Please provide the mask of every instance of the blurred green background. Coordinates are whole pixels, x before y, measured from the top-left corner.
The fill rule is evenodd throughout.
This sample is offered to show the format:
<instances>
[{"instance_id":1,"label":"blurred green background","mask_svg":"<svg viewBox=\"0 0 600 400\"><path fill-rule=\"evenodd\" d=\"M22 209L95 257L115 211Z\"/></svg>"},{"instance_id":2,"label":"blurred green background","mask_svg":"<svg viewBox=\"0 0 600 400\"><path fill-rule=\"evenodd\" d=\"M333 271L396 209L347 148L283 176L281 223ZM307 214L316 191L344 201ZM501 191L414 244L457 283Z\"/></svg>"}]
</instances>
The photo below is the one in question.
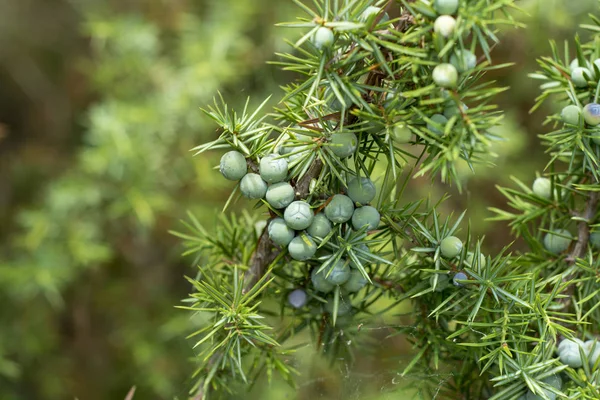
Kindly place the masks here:
<instances>
[{"instance_id":1,"label":"blurred green background","mask_svg":"<svg viewBox=\"0 0 600 400\"><path fill-rule=\"evenodd\" d=\"M0 0L0 399L122 399L134 384L137 399L185 399L193 370L191 343L185 340L194 323L187 312L173 308L191 290L182 276L194 274L192 260L182 258L178 240L166 232L180 227L179 222L191 209L210 230L231 188L214 170L219 153L194 158L188 149L215 136L215 128L200 111L220 90L232 106L240 106L247 96L258 102L294 76L266 64L276 51L287 51L284 38L294 38L298 33L273 26L276 22L292 20L299 11L289 0ZM532 115L527 114L538 91L526 75L536 69L536 57L549 53L548 38L567 39L598 5L596 0L525 0L516 2L526 11L516 15L528 28L502 32L502 44L495 49L495 63L514 62L518 66L488 76L512 88L497 99L508 115L500 131L508 140L496 146L496 168L479 167L476 177L465 170L466 191L461 194L452 189L446 212L467 210L475 232L486 236L488 253L507 245L507 227L485 221L487 207L505 205L493 185L508 184L511 173L529 183L547 162L535 136L551 128L542 126L545 115L562 107L549 105ZM359 368L344 362L332 368L310 352L302 351L299 395L280 382L256 385L248 399L325 398L377 399L398 398L393 392L400 381L398 373L410 350L400 337L377 344L372 353L359 354ZM411 182L412 196L441 195L447 188L422 179ZM371 333L378 339L389 334L384 325L407 322L391 317ZM381 362L378 353L389 354L391 345L397 357Z\"/></svg>"}]
</instances>

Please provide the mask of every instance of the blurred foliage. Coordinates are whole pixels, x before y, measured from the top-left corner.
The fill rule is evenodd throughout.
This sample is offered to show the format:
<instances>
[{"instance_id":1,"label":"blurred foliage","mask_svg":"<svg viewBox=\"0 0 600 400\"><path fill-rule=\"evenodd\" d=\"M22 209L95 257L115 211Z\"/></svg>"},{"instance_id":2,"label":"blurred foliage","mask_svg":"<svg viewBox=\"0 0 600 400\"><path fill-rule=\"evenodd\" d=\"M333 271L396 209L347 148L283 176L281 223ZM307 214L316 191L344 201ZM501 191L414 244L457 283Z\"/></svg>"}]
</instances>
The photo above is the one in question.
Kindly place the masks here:
<instances>
[{"instance_id":1,"label":"blurred foliage","mask_svg":"<svg viewBox=\"0 0 600 400\"><path fill-rule=\"evenodd\" d=\"M286 31L272 25L288 18L292 3L273 0L135 1L0 0L0 217L0 399L50 399L78 397L85 400L123 398L132 385L138 385L136 399L184 397L188 387L190 344L180 339L191 329L187 314L171 307L190 290L182 275L189 274L189 263L180 261L176 240L167 234L190 208L209 226L229 190L216 174L204 174L217 163L214 154L193 159L187 150L195 144L215 137L210 124L197 109L221 89L230 104L242 87L256 99L275 90L279 72L264 63L282 45ZM544 116L557 110L550 102L532 116L528 114L538 90L526 74L537 69L535 58L549 52L548 38L566 39L598 4L592 0L525 0L519 3L529 14L520 17L529 27L503 35L502 44L494 51L495 63L514 62L517 66L488 77L512 88L496 99L508 114L503 133L509 140L495 148L497 168L480 168L476 177L465 171L467 194L455 194L445 207L469 210L474 233L485 233L498 250L506 244L507 227L483 221L486 207L505 204L493 185L506 183L511 174L526 181L545 165L537 143ZM337 371L305 352L298 368L303 374L299 397L391 398L386 393L398 382L401 365L380 365L376 352L363 359L354 370ZM372 332L383 353L392 345L401 353L405 344L399 337L382 341L389 333L384 329ZM442 191L425 180L412 181L409 192L415 197ZM269 388L269 398L280 398L293 393L279 381ZM254 390L258 397L268 388L260 381ZM408 323L402 319L391 324Z\"/></svg>"}]
</instances>

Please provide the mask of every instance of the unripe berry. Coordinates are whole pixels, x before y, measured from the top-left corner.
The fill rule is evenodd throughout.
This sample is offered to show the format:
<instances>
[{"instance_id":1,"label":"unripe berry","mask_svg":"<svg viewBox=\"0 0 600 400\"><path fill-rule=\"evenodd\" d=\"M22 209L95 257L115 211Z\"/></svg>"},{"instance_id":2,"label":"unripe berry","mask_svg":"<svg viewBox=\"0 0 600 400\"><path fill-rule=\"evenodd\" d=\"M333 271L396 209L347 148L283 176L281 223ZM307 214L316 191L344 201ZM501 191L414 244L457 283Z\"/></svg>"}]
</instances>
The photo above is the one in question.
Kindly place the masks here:
<instances>
[{"instance_id":1,"label":"unripe berry","mask_svg":"<svg viewBox=\"0 0 600 400\"><path fill-rule=\"evenodd\" d=\"M291 204L295 197L295 192L293 187L289 183L285 182L280 182L272 185L268 187L267 191L265 196L267 201L273 208L277 209L281 209L286 207Z\"/></svg>"},{"instance_id":2,"label":"unripe berry","mask_svg":"<svg viewBox=\"0 0 600 400\"><path fill-rule=\"evenodd\" d=\"M435 292L441 292L450 285L449 280L448 274L435 274L431 276L429 281L431 286L433 287L435 276L437 275L437 283L435 287Z\"/></svg>"},{"instance_id":3,"label":"unripe berry","mask_svg":"<svg viewBox=\"0 0 600 400\"><path fill-rule=\"evenodd\" d=\"M458 238L454 236L448 236L441 241L440 246L440 250L443 257L448 258L453 258L457 256L461 253L463 246L462 241Z\"/></svg>"},{"instance_id":4,"label":"unripe berry","mask_svg":"<svg viewBox=\"0 0 600 400\"><path fill-rule=\"evenodd\" d=\"M353 154L356 150L358 142L356 135L353 133L334 133L331 137L330 144L331 142L330 150L337 156L341 158L346 158Z\"/></svg>"},{"instance_id":5,"label":"unripe berry","mask_svg":"<svg viewBox=\"0 0 600 400\"><path fill-rule=\"evenodd\" d=\"M291 306L297 309L301 308L306 304L307 300L307 295L305 291L301 289L296 289L294 290L288 294L288 301Z\"/></svg>"},{"instance_id":6,"label":"unripe berry","mask_svg":"<svg viewBox=\"0 0 600 400\"><path fill-rule=\"evenodd\" d=\"M434 31L444 37L450 37L454 31L456 24L456 20L452 16L446 15L442 15L435 20L434 27Z\"/></svg>"},{"instance_id":7,"label":"unripe berry","mask_svg":"<svg viewBox=\"0 0 600 400\"><path fill-rule=\"evenodd\" d=\"M595 231L590 233L590 242L593 247L597 249L600 249L600 231Z\"/></svg>"},{"instance_id":8,"label":"unripe berry","mask_svg":"<svg viewBox=\"0 0 600 400\"><path fill-rule=\"evenodd\" d=\"M276 244L280 246L287 246L295 236L295 231L288 227L284 219L280 218L275 218L270 222L268 226L268 230L269 238Z\"/></svg>"},{"instance_id":9,"label":"unripe berry","mask_svg":"<svg viewBox=\"0 0 600 400\"><path fill-rule=\"evenodd\" d=\"M333 267L329 266L323 272L328 282L334 285L341 285L348 281L350 277L350 270L348 260L340 259L334 263Z\"/></svg>"},{"instance_id":10,"label":"unripe berry","mask_svg":"<svg viewBox=\"0 0 600 400\"><path fill-rule=\"evenodd\" d=\"M450 63L456 68L458 72L462 73L469 70L475 68L477 61L475 54L468 50L456 50L454 54L450 58Z\"/></svg>"},{"instance_id":11,"label":"unripe berry","mask_svg":"<svg viewBox=\"0 0 600 400\"><path fill-rule=\"evenodd\" d=\"M336 223L342 223L346 222L351 219L354 211L354 204L352 200L348 197L344 195L338 194L333 196L333 197L329 203L325 208L325 215L331 222Z\"/></svg>"},{"instance_id":12,"label":"unripe berry","mask_svg":"<svg viewBox=\"0 0 600 400\"><path fill-rule=\"evenodd\" d=\"M291 228L295 230L303 230L309 227L312 222L314 215L311 209L309 204L303 201L294 201L287 207L284 213L284 218L287 225Z\"/></svg>"},{"instance_id":13,"label":"unripe berry","mask_svg":"<svg viewBox=\"0 0 600 400\"><path fill-rule=\"evenodd\" d=\"M338 307L337 316L342 316L347 314L351 312L352 310L352 305L349 301L345 301L341 299L340 299L338 303ZM334 300L333 298L329 298L324 308L327 313L332 314L334 310Z\"/></svg>"},{"instance_id":14,"label":"unripe berry","mask_svg":"<svg viewBox=\"0 0 600 400\"><path fill-rule=\"evenodd\" d=\"M314 34L313 38L313 42L315 46L319 49L327 48L331 47L334 41L334 35L332 31L328 28L322 26L318 28Z\"/></svg>"},{"instance_id":15,"label":"unripe berry","mask_svg":"<svg viewBox=\"0 0 600 400\"><path fill-rule=\"evenodd\" d=\"M595 103L591 103L584 106L583 113L584 118L586 123L592 126L596 126L600 124L600 104Z\"/></svg>"},{"instance_id":16,"label":"unripe berry","mask_svg":"<svg viewBox=\"0 0 600 400\"><path fill-rule=\"evenodd\" d=\"M348 183L348 189L347 194L354 202L362 204L367 204L375 198L376 194L376 188L374 183L370 179L365 177L359 178L352 178Z\"/></svg>"},{"instance_id":17,"label":"unripe berry","mask_svg":"<svg viewBox=\"0 0 600 400\"><path fill-rule=\"evenodd\" d=\"M551 183L550 179L542 177L537 177L532 186L533 191L536 196L547 199L551 198Z\"/></svg>"},{"instance_id":18,"label":"unripe berry","mask_svg":"<svg viewBox=\"0 0 600 400\"><path fill-rule=\"evenodd\" d=\"M240 190L244 196L250 199L260 199L264 197L267 191L267 185L258 174L252 173L247 173L242 179L240 183Z\"/></svg>"},{"instance_id":19,"label":"unripe berry","mask_svg":"<svg viewBox=\"0 0 600 400\"><path fill-rule=\"evenodd\" d=\"M392 127L388 130L393 141L400 144L404 144L409 143L412 138L412 133L410 129L406 126L402 124L399 124Z\"/></svg>"},{"instance_id":20,"label":"unripe berry","mask_svg":"<svg viewBox=\"0 0 600 400\"><path fill-rule=\"evenodd\" d=\"M465 259L465 263L469 266L474 269L478 266L475 262L475 253L469 253ZM484 267L486 264L486 259L484 255L480 253L479 260L479 267Z\"/></svg>"},{"instance_id":21,"label":"unripe berry","mask_svg":"<svg viewBox=\"0 0 600 400\"><path fill-rule=\"evenodd\" d=\"M572 70L571 75L571 79L574 85L581 88L588 86L588 80L592 79L593 76L591 72L588 68L578 67Z\"/></svg>"},{"instance_id":22,"label":"unripe berry","mask_svg":"<svg viewBox=\"0 0 600 400\"><path fill-rule=\"evenodd\" d=\"M564 364L569 366L573 368L579 368L584 364L579 351L579 347L585 347L582 341L578 339L571 340L566 338L558 347L558 353L560 361Z\"/></svg>"},{"instance_id":23,"label":"unripe berry","mask_svg":"<svg viewBox=\"0 0 600 400\"><path fill-rule=\"evenodd\" d=\"M319 268L315 268L311 273L311 281L315 289L316 290L323 293L327 293L333 290L335 286L326 280L324 272L317 273L318 269Z\"/></svg>"},{"instance_id":24,"label":"unripe berry","mask_svg":"<svg viewBox=\"0 0 600 400\"><path fill-rule=\"evenodd\" d=\"M576 58L572 60L569 66L569 71L571 72L575 69L579 67L580 67L579 62L580 61ZM588 68L592 68L591 67L588 61L586 61L586 65Z\"/></svg>"},{"instance_id":25,"label":"unripe berry","mask_svg":"<svg viewBox=\"0 0 600 400\"><path fill-rule=\"evenodd\" d=\"M572 240L572 237L569 231L562 229L558 229L546 234L543 240L544 247L551 253L558 254L563 252L568 249Z\"/></svg>"},{"instance_id":26,"label":"unripe berry","mask_svg":"<svg viewBox=\"0 0 600 400\"><path fill-rule=\"evenodd\" d=\"M462 287L465 285L462 283L458 281L466 280L468 279L467 275L463 272L459 272L453 276L453 284L458 287Z\"/></svg>"},{"instance_id":27,"label":"unripe berry","mask_svg":"<svg viewBox=\"0 0 600 400\"><path fill-rule=\"evenodd\" d=\"M561 118L565 123L573 125L579 125L582 113L580 108L575 105L569 105L564 107L561 113Z\"/></svg>"},{"instance_id":28,"label":"unripe berry","mask_svg":"<svg viewBox=\"0 0 600 400\"><path fill-rule=\"evenodd\" d=\"M446 63L438 65L434 69L432 75L433 80L436 85L443 88L453 88L457 86L458 78L458 73L456 68L451 64Z\"/></svg>"},{"instance_id":29,"label":"unripe berry","mask_svg":"<svg viewBox=\"0 0 600 400\"><path fill-rule=\"evenodd\" d=\"M324 238L331 232L332 228L331 222L327 218L323 213L319 213L315 215L311 224L307 229L307 233L314 237Z\"/></svg>"},{"instance_id":30,"label":"unripe berry","mask_svg":"<svg viewBox=\"0 0 600 400\"><path fill-rule=\"evenodd\" d=\"M304 261L309 259L315 255L317 248L317 246L311 237L307 235L299 235L292 239L288 245L288 251L291 257L296 260L300 261Z\"/></svg>"},{"instance_id":31,"label":"unripe berry","mask_svg":"<svg viewBox=\"0 0 600 400\"><path fill-rule=\"evenodd\" d=\"M447 119L449 119L457 115L461 117L461 113L459 108L457 104L453 103L449 105L444 109L443 114ZM464 103L461 103L461 106L465 113L468 109L468 108Z\"/></svg>"},{"instance_id":32,"label":"unripe berry","mask_svg":"<svg viewBox=\"0 0 600 400\"><path fill-rule=\"evenodd\" d=\"M379 226L380 220L380 214L377 209L371 206L363 206L355 210L352 217L352 225L355 230L361 230L365 225L368 226L367 231L375 230Z\"/></svg>"},{"instance_id":33,"label":"unripe berry","mask_svg":"<svg viewBox=\"0 0 600 400\"><path fill-rule=\"evenodd\" d=\"M427 129L435 134L439 135L440 136L444 134L444 130L445 126L448 121L448 119L443 115L439 114L435 114L429 118L434 122L428 122L427 125ZM442 127L438 127L438 126L438 125Z\"/></svg>"},{"instance_id":34,"label":"unripe berry","mask_svg":"<svg viewBox=\"0 0 600 400\"><path fill-rule=\"evenodd\" d=\"M458 9L459 4L459 0L435 0L434 3L434 7L437 13L442 15L447 14L454 14Z\"/></svg>"},{"instance_id":35,"label":"unripe berry","mask_svg":"<svg viewBox=\"0 0 600 400\"><path fill-rule=\"evenodd\" d=\"M344 283L342 287L346 292L353 293L360 291L368 282L366 278L362 274L359 270L354 269L350 271L350 276L348 280Z\"/></svg>"},{"instance_id":36,"label":"unripe berry","mask_svg":"<svg viewBox=\"0 0 600 400\"><path fill-rule=\"evenodd\" d=\"M261 159L259 168L260 174L263 180L270 184L284 181L286 179L288 172L288 163L286 159L274 154L271 154L266 156Z\"/></svg>"},{"instance_id":37,"label":"unripe berry","mask_svg":"<svg viewBox=\"0 0 600 400\"><path fill-rule=\"evenodd\" d=\"M220 162L220 171L223 176L227 179L233 181L238 181L246 175L247 171L247 163L245 158L243 154L239 152L235 151L229 151L222 156Z\"/></svg>"}]
</instances>

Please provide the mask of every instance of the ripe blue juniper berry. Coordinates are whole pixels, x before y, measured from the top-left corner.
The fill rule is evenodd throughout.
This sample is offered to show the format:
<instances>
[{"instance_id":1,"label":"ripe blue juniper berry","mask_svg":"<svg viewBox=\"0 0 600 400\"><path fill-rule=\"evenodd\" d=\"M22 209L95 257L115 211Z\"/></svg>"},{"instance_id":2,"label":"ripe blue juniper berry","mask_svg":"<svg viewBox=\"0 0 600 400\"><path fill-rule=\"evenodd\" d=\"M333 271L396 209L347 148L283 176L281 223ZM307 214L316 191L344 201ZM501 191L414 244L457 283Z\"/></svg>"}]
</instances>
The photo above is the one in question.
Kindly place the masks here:
<instances>
[{"instance_id":1,"label":"ripe blue juniper berry","mask_svg":"<svg viewBox=\"0 0 600 400\"><path fill-rule=\"evenodd\" d=\"M546 398L559 394L591 399L598 391L596 347L600 318L594 306L600 299L597 282L598 204L600 161L595 126L600 124L597 93L600 51L592 44L575 43L576 60L552 47L553 57L540 60L541 70L531 76L544 81L539 102L552 98L561 112L550 117L558 129L541 136L552 157L549 168L528 183L518 182L518 188L499 188L513 210L492 209L493 220L506 222L529 249L523 253L511 252L508 247L496 254L482 255L483 241L471 235L463 216L443 216L438 209L443 200L429 198L409 202L403 192L409 179L425 175L462 189L457 165L465 163L477 172L479 160L486 160L497 134L489 131L502 119L491 98L502 89L477 82L492 66L491 48L497 24L511 23L512 0L471 0L315 1L314 6L301 6L304 16L284 26L300 29L290 52L279 54L276 64L301 74L283 88L286 94L268 111L266 99L252 111L249 100L241 112L231 110L220 96L205 111L220 127L217 138L194 149L197 153L224 149L220 170L226 180L241 181L232 191L227 207L243 195L257 213L222 217L214 232L209 233L192 218L190 232L180 235L200 263L186 309L205 314L204 325L193 333L198 365L191 394L219 394L241 383L255 382L260 376L279 376L292 384L298 377L287 341L306 329L317 351L334 362L351 360L357 350L372 343L371 331L362 326L378 327L396 317L394 308L410 301L415 310L410 324L391 323L384 328L407 337L414 349L412 359L400 366L402 393L418 393L425 398L463 398L503 400ZM566 342L575 338L586 340L578 356ZM453 371L449 380L426 379L422 376L440 376L440 369ZM266 225L256 237L255 223Z\"/></svg>"}]
</instances>

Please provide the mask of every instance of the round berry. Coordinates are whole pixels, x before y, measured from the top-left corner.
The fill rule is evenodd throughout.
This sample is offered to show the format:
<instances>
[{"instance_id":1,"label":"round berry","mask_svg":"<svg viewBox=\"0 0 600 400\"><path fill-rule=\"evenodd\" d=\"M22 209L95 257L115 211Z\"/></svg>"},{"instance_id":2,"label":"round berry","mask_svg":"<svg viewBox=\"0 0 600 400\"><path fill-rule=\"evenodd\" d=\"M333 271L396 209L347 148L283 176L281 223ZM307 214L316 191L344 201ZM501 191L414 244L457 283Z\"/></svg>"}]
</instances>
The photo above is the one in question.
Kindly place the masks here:
<instances>
[{"instance_id":1,"label":"round berry","mask_svg":"<svg viewBox=\"0 0 600 400\"><path fill-rule=\"evenodd\" d=\"M338 194L333 196L333 197L329 203L325 208L325 215L331 222L336 223L342 223L346 222L351 219L354 211L354 204L352 200L348 197L344 195Z\"/></svg>"},{"instance_id":2,"label":"round berry","mask_svg":"<svg viewBox=\"0 0 600 400\"><path fill-rule=\"evenodd\" d=\"M288 294L288 301L291 306L297 309L301 308L306 304L307 300L307 295L305 291L301 289L296 289L294 290Z\"/></svg>"},{"instance_id":3,"label":"round berry","mask_svg":"<svg viewBox=\"0 0 600 400\"><path fill-rule=\"evenodd\" d=\"M435 292L441 292L449 286L449 278L447 274L440 274L435 274L431 276L429 281L431 286L433 287L435 279L435 276L437 275L437 283L435 287Z\"/></svg>"},{"instance_id":4,"label":"round berry","mask_svg":"<svg viewBox=\"0 0 600 400\"><path fill-rule=\"evenodd\" d=\"M353 293L360 291L368 282L366 278L362 274L359 270L354 269L350 271L350 276L348 280L344 283L342 287L346 292Z\"/></svg>"},{"instance_id":5,"label":"round berry","mask_svg":"<svg viewBox=\"0 0 600 400\"><path fill-rule=\"evenodd\" d=\"M465 263L472 268L476 268L477 266L475 263L475 253L469 253L465 259ZM479 267L484 267L486 264L486 259L484 255L480 253L479 260Z\"/></svg>"},{"instance_id":6,"label":"round berry","mask_svg":"<svg viewBox=\"0 0 600 400\"><path fill-rule=\"evenodd\" d=\"M345 158L351 156L356 150L358 142L356 135L353 133L336 133L331 136L330 144L331 143L330 149L335 155L341 158Z\"/></svg>"},{"instance_id":7,"label":"round berry","mask_svg":"<svg viewBox=\"0 0 600 400\"><path fill-rule=\"evenodd\" d=\"M592 126L596 126L600 124L600 104L594 103L590 103L585 106L583 110L583 116L586 123Z\"/></svg>"},{"instance_id":8,"label":"round berry","mask_svg":"<svg viewBox=\"0 0 600 400\"><path fill-rule=\"evenodd\" d=\"M402 124L398 124L389 129L390 135L393 141L400 144L404 144L409 143L412 138L412 133L410 129L406 126Z\"/></svg>"},{"instance_id":9,"label":"round berry","mask_svg":"<svg viewBox=\"0 0 600 400\"><path fill-rule=\"evenodd\" d=\"M293 238L288 245L288 252L292 258L298 261L304 261L309 259L315 255L317 248L317 246L311 237L307 235L300 235Z\"/></svg>"},{"instance_id":10,"label":"round berry","mask_svg":"<svg viewBox=\"0 0 600 400\"><path fill-rule=\"evenodd\" d=\"M461 116L461 111L456 103L451 103L453 104L449 105L444 109L443 114L447 119L449 119L455 116ZM461 104L462 109L465 113L468 108L464 103L461 103Z\"/></svg>"},{"instance_id":11,"label":"round berry","mask_svg":"<svg viewBox=\"0 0 600 400\"><path fill-rule=\"evenodd\" d=\"M580 67L579 60L576 58L572 60L569 66L569 71L571 72L575 69L579 67ZM586 61L586 65L587 67L591 67L588 61Z\"/></svg>"},{"instance_id":12,"label":"round berry","mask_svg":"<svg viewBox=\"0 0 600 400\"><path fill-rule=\"evenodd\" d=\"M260 162L259 171L262 178L266 182L271 184L284 181L286 179L288 171L288 163L286 159L274 154L270 154L262 158Z\"/></svg>"},{"instance_id":13,"label":"round berry","mask_svg":"<svg viewBox=\"0 0 600 400\"><path fill-rule=\"evenodd\" d=\"M462 73L469 70L475 68L477 61L475 54L468 50L456 50L454 54L450 58L450 63L456 68L458 72Z\"/></svg>"},{"instance_id":14,"label":"round berry","mask_svg":"<svg viewBox=\"0 0 600 400\"><path fill-rule=\"evenodd\" d=\"M349 314L352 310L352 304L348 301L343 301L341 298L338 303L338 307L337 316L341 316ZM330 314L333 314L334 308L334 299L330 298L325 305L325 311Z\"/></svg>"},{"instance_id":15,"label":"round berry","mask_svg":"<svg viewBox=\"0 0 600 400\"><path fill-rule=\"evenodd\" d=\"M537 177L533 184L532 189L535 195L542 198L549 199L551 196L551 183L550 179L542 177Z\"/></svg>"},{"instance_id":16,"label":"round berry","mask_svg":"<svg viewBox=\"0 0 600 400\"><path fill-rule=\"evenodd\" d=\"M466 274L463 272L459 272L453 276L453 284L458 287L462 287L465 285L459 281L468 279Z\"/></svg>"},{"instance_id":17,"label":"round berry","mask_svg":"<svg viewBox=\"0 0 600 400\"><path fill-rule=\"evenodd\" d=\"M223 176L228 180L234 181L238 181L244 177L247 172L247 164L246 159L242 153L235 151L229 151L222 156L220 162L220 171Z\"/></svg>"},{"instance_id":18,"label":"round berry","mask_svg":"<svg viewBox=\"0 0 600 400\"><path fill-rule=\"evenodd\" d=\"M442 36L447 38L447 37L451 36L455 29L456 25L456 20L452 16L446 15L442 15L435 20L434 27L434 31Z\"/></svg>"},{"instance_id":19,"label":"round berry","mask_svg":"<svg viewBox=\"0 0 600 400\"><path fill-rule=\"evenodd\" d=\"M240 183L240 190L244 196L250 199L260 199L264 197L267 191L267 185L258 174L252 173L247 173L242 179Z\"/></svg>"},{"instance_id":20,"label":"round berry","mask_svg":"<svg viewBox=\"0 0 600 400\"><path fill-rule=\"evenodd\" d=\"M447 14L454 14L458 9L459 4L459 0L435 0L434 3L434 7L437 13L442 15Z\"/></svg>"},{"instance_id":21,"label":"round berry","mask_svg":"<svg viewBox=\"0 0 600 400\"><path fill-rule=\"evenodd\" d=\"M573 368L578 368L582 366L583 362L579 349L580 347L584 347L584 343L578 339L571 340L566 338L558 347L558 353L560 361L564 364L569 366Z\"/></svg>"},{"instance_id":22,"label":"round berry","mask_svg":"<svg viewBox=\"0 0 600 400\"><path fill-rule=\"evenodd\" d=\"M374 183L370 179L365 177L359 178L352 178L348 183L348 189L347 194L354 202L362 204L367 204L375 198L376 194L376 188Z\"/></svg>"},{"instance_id":23,"label":"round berry","mask_svg":"<svg viewBox=\"0 0 600 400\"><path fill-rule=\"evenodd\" d=\"M307 229L307 233L313 237L324 238L331 232L332 228L332 224L323 213L319 213L315 215L311 224Z\"/></svg>"},{"instance_id":24,"label":"round berry","mask_svg":"<svg viewBox=\"0 0 600 400\"><path fill-rule=\"evenodd\" d=\"M323 272L328 282L334 285L341 285L345 283L350 277L350 270L348 260L341 259L334 263L333 267L327 267Z\"/></svg>"},{"instance_id":25,"label":"round berry","mask_svg":"<svg viewBox=\"0 0 600 400\"><path fill-rule=\"evenodd\" d=\"M572 237L569 231L562 229L557 229L552 232L548 232L545 236L543 240L544 247L551 253L558 254L563 252L568 249L572 240Z\"/></svg>"},{"instance_id":26,"label":"round berry","mask_svg":"<svg viewBox=\"0 0 600 400\"><path fill-rule=\"evenodd\" d=\"M273 208L277 209L281 209L286 207L291 204L295 197L294 189L289 183L285 182L280 182L272 185L268 187L267 191L265 196L267 201Z\"/></svg>"},{"instance_id":27,"label":"round berry","mask_svg":"<svg viewBox=\"0 0 600 400\"><path fill-rule=\"evenodd\" d=\"M592 73L588 68L579 67L572 69L571 75L571 79L574 85L581 88L588 86L588 80L592 78Z\"/></svg>"},{"instance_id":28,"label":"round berry","mask_svg":"<svg viewBox=\"0 0 600 400\"><path fill-rule=\"evenodd\" d=\"M375 230L379 226L380 220L380 214L377 209L371 206L363 206L355 210L352 216L352 225L355 230L361 230L365 225L368 226L367 231Z\"/></svg>"},{"instance_id":29,"label":"round berry","mask_svg":"<svg viewBox=\"0 0 600 400\"><path fill-rule=\"evenodd\" d=\"M584 347L586 350L588 360L590 368L593 368L597 361L600 356L600 342L599 342L595 340L589 340L584 343Z\"/></svg>"},{"instance_id":30,"label":"round berry","mask_svg":"<svg viewBox=\"0 0 600 400\"><path fill-rule=\"evenodd\" d=\"M284 218L287 225L291 228L295 230L303 230L309 227L312 222L314 215L311 209L309 204L303 201L294 201L287 207L284 213Z\"/></svg>"},{"instance_id":31,"label":"round berry","mask_svg":"<svg viewBox=\"0 0 600 400\"><path fill-rule=\"evenodd\" d=\"M334 35L332 30L323 26L318 28L314 34L313 39L314 46L318 49L328 48L331 47L334 41Z\"/></svg>"},{"instance_id":32,"label":"round berry","mask_svg":"<svg viewBox=\"0 0 600 400\"><path fill-rule=\"evenodd\" d=\"M287 246L295 236L295 231L288 227L284 219L280 218L275 218L270 222L268 226L268 230L269 238L276 244L280 246Z\"/></svg>"},{"instance_id":33,"label":"round berry","mask_svg":"<svg viewBox=\"0 0 600 400\"><path fill-rule=\"evenodd\" d=\"M435 67L432 74L433 80L436 85L443 88L453 88L457 86L458 78L458 73L456 68L451 64L441 64Z\"/></svg>"},{"instance_id":34,"label":"round berry","mask_svg":"<svg viewBox=\"0 0 600 400\"><path fill-rule=\"evenodd\" d=\"M325 274L322 272L318 273L318 268L314 268L311 273L311 281L315 289L316 290L323 293L327 293L333 290L335 286L329 282L325 278Z\"/></svg>"},{"instance_id":35,"label":"round berry","mask_svg":"<svg viewBox=\"0 0 600 400\"><path fill-rule=\"evenodd\" d=\"M578 106L574 105L565 106L561 112L561 117L562 121L568 124L575 125L579 125L581 116L582 114L581 110Z\"/></svg>"},{"instance_id":36,"label":"round berry","mask_svg":"<svg viewBox=\"0 0 600 400\"><path fill-rule=\"evenodd\" d=\"M595 231L590 233L590 242L593 247L597 249L600 249L600 231Z\"/></svg>"},{"instance_id":37,"label":"round berry","mask_svg":"<svg viewBox=\"0 0 600 400\"><path fill-rule=\"evenodd\" d=\"M462 241L458 238L454 236L448 236L441 241L440 246L440 250L443 257L448 258L453 258L459 255L463 249L463 245Z\"/></svg>"},{"instance_id":38,"label":"round berry","mask_svg":"<svg viewBox=\"0 0 600 400\"><path fill-rule=\"evenodd\" d=\"M439 114L435 114L429 118L432 122L427 122L427 129L435 134L440 136L444 134L444 129L448 120L444 115Z\"/></svg>"}]
</instances>

